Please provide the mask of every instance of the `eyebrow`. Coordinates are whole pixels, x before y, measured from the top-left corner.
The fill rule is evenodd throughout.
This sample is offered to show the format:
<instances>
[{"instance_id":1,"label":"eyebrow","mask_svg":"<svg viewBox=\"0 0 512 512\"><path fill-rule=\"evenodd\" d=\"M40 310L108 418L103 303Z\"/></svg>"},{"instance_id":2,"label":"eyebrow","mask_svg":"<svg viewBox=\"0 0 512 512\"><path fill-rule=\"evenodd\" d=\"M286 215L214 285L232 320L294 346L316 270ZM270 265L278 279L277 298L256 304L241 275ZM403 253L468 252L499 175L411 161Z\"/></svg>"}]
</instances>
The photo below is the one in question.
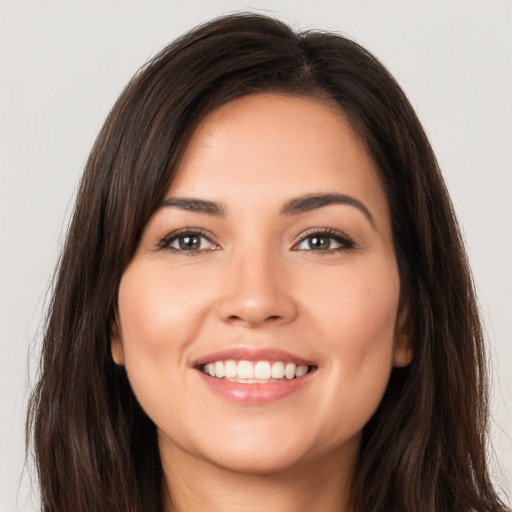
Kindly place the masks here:
<instances>
[{"instance_id":1,"label":"eyebrow","mask_svg":"<svg viewBox=\"0 0 512 512\"><path fill-rule=\"evenodd\" d=\"M171 197L164 200L161 207L177 207L185 210L208 215L224 217L225 213L223 208L220 203L194 198L175 198Z\"/></svg>"},{"instance_id":2,"label":"eyebrow","mask_svg":"<svg viewBox=\"0 0 512 512\"><path fill-rule=\"evenodd\" d=\"M375 224L372 216L370 212L364 204L356 198L342 194L334 193L328 194L310 194L291 199L283 207L280 212L281 215L291 216L314 210L322 207L335 204L348 205L359 209L367 218L372 226L375 228ZM162 207L176 207L197 213L221 217L225 217L225 212L223 207L220 203L196 198L181 198L171 197L163 200Z\"/></svg>"},{"instance_id":3,"label":"eyebrow","mask_svg":"<svg viewBox=\"0 0 512 512\"><path fill-rule=\"evenodd\" d=\"M335 204L348 205L359 209L367 218L372 226L375 228L375 224L372 215L366 206L356 198L342 194L334 193L328 194L311 194L292 199L285 204L281 211L281 214L286 215L294 215L313 210L326 206Z\"/></svg>"}]
</instances>

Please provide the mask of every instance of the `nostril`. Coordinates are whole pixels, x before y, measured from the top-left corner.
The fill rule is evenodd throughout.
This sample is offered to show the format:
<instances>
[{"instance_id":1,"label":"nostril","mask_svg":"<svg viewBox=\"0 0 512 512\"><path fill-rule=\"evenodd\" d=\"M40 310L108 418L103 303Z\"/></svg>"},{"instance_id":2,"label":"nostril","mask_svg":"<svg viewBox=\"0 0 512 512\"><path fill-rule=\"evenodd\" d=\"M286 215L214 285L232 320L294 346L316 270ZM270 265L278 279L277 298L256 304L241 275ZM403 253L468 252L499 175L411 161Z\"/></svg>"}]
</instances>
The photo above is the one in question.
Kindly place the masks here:
<instances>
[{"instance_id":1,"label":"nostril","mask_svg":"<svg viewBox=\"0 0 512 512\"><path fill-rule=\"evenodd\" d=\"M221 298L218 304L218 314L223 321L236 325L245 325L253 327L261 324L274 325L283 322L291 321L295 318L296 312L295 304L291 298L286 296L282 297L267 297L263 296L255 297L240 292L238 296L234 295Z\"/></svg>"},{"instance_id":2,"label":"nostril","mask_svg":"<svg viewBox=\"0 0 512 512\"><path fill-rule=\"evenodd\" d=\"M235 315L231 315L228 317L228 321L234 324L244 323L246 322L251 323L259 323L259 320L258 322L254 322L253 318L244 319L244 317L242 316ZM278 315L272 315L263 319L263 322L276 322L282 319L282 316Z\"/></svg>"}]
</instances>

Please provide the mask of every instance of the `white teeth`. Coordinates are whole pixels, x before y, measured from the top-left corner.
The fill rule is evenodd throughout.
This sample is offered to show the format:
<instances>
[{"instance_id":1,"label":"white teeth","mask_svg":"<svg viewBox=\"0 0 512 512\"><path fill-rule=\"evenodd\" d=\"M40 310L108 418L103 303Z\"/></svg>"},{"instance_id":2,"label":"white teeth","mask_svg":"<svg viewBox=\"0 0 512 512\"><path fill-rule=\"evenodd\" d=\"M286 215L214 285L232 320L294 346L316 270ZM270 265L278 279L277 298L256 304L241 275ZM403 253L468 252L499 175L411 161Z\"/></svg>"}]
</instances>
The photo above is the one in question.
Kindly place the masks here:
<instances>
[{"instance_id":1,"label":"white teeth","mask_svg":"<svg viewBox=\"0 0 512 512\"><path fill-rule=\"evenodd\" d=\"M285 370L284 363L282 362L276 362L272 364L271 373L271 377L274 378L279 379L283 378L285 374Z\"/></svg>"},{"instance_id":2,"label":"white teeth","mask_svg":"<svg viewBox=\"0 0 512 512\"><path fill-rule=\"evenodd\" d=\"M217 376L216 375L215 368L215 364L213 363L209 363L204 366L205 373L206 373L213 377Z\"/></svg>"},{"instance_id":3,"label":"white teeth","mask_svg":"<svg viewBox=\"0 0 512 512\"><path fill-rule=\"evenodd\" d=\"M224 365L222 361L218 361L214 363L215 369L215 373L216 377L221 378L225 376L225 374Z\"/></svg>"},{"instance_id":4,"label":"white teeth","mask_svg":"<svg viewBox=\"0 0 512 512\"><path fill-rule=\"evenodd\" d=\"M309 368L307 365L297 365L280 361L272 363L268 361L259 361L255 362L243 360L239 361L230 360L222 361L220 360L203 365L203 372L212 377L221 378L225 378L235 382L252 383L262 383L275 382L285 378L289 380L302 377L309 372Z\"/></svg>"},{"instance_id":5,"label":"white teeth","mask_svg":"<svg viewBox=\"0 0 512 512\"><path fill-rule=\"evenodd\" d=\"M287 363L285 367L285 375L287 379L292 379L295 377L295 373L296 365L292 363Z\"/></svg>"},{"instance_id":6,"label":"white teeth","mask_svg":"<svg viewBox=\"0 0 512 512\"><path fill-rule=\"evenodd\" d=\"M238 378L247 379L253 379L254 377L254 368L253 364L249 361L243 361L243 360L238 362L238 369L237 374Z\"/></svg>"},{"instance_id":7,"label":"white teeth","mask_svg":"<svg viewBox=\"0 0 512 512\"><path fill-rule=\"evenodd\" d=\"M265 361L258 361L254 367L254 377L257 379L267 379L271 378L271 366L269 362Z\"/></svg>"},{"instance_id":8,"label":"white teeth","mask_svg":"<svg viewBox=\"0 0 512 512\"><path fill-rule=\"evenodd\" d=\"M295 377L299 378L305 375L308 371L308 366L304 365L300 365L296 367L295 372Z\"/></svg>"},{"instance_id":9,"label":"white teeth","mask_svg":"<svg viewBox=\"0 0 512 512\"><path fill-rule=\"evenodd\" d=\"M224 363L224 369L225 377L228 378L233 378L237 376L237 364L234 360L229 360Z\"/></svg>"}]
</instances>

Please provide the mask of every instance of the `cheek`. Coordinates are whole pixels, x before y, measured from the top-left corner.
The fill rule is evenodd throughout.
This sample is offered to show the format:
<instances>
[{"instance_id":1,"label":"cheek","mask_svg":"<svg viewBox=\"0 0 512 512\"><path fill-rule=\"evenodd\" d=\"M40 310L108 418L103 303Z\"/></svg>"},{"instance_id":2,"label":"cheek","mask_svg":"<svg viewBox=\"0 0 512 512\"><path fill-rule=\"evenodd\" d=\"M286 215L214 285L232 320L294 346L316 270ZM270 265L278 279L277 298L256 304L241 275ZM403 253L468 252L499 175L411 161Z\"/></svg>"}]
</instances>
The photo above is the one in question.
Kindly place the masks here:
<instances>
[{"instance_id":1,"label":"cheek","mask_svg":"<svg viewBox=\"0 0 512 512\"><path fill-rule=\"evenodd\" d=\"M377 264L371 271L367 268L357 271L353 268L338 280L325 281L322 300L318 295L311 302L312 317L316 317L317 337L323 340L323 351L325 355L325 362L331 384L324 400L325 409L333 407L335 418L344 418L349 410L354 431L362 428L374 413L381 400L387 385L393 364L393 353L395 329L400 290L398 272L392 267L386 267L379 271ZM334 436L339 426L332 424Z\"/></svg>"},{"instance_id":2,"label":"cheek","mask_svg":"<svg viewBox=\"0 0 512 512\"><path fill-rule=\"evenodd\" d=\"M125 272L121 281L119 291L119 311L124 363L132 388L140 403L150 417L157 418L171 409L171 399L174 405L179 398L179 394L173 393L174 385L183 385L182 374L187 370L185 354L187 347L196 336L202 324L205 297L197 290L198 283L194 283L185 275L181 278L177 278L175 273L171 276L169 270L156 263L152 265L139 265L135 261Z\"/></svg>"},{"instance_id":3,"label":"cheek","mask_svg":"<svg viewBox=\"0 0 512 512\"><path fill-rule=\"evenodd\" d=\"M307 304L303 309L310 312L312 319L316 319L317 325L326 331L325 339L334 344L332 349L345 340L357 338L361 340L353 348L365 349L367 343L372 346L393 336L396 322L400 292L400 284L398 272L393 260L389 261L376 258L370 259L359 264L349 265L339 271L316 276L307 282L302 295Z\"/></svg>"},{"instance_id":4,"label":"cheek","mask_svg":"<svg viewBox=\"0 0 512 512\"><path fill-rule=\"evenodd\" d=\"M338 373L350 382L358 382L381 386L387 382L392 365L396 311L395 300L387 300L382 296L377 296L362 289L360 294L348 301L339 303L336 316L333 310L331 317L337 321L326 319L327 331L324 336L326 348L332 356L332 364L337 367Z\"/></svg>"},{"instance_id":5,"label":"cheek","mask_svg":"<svg viewBox=\"0 0 512 512\"><path fill-rule=\"evenodd\" d=\"M162 265L157 263L153 265L133 265L127 269L120 283L119 298L119 308L125 351L152 352L156 355L169 352L169 344L174 345L175 353L179 351L180 346L194 337L196 329L200 328L203 308L206 298L194 280L193 275L171 273Z\"/></svg>"}]
</instances>

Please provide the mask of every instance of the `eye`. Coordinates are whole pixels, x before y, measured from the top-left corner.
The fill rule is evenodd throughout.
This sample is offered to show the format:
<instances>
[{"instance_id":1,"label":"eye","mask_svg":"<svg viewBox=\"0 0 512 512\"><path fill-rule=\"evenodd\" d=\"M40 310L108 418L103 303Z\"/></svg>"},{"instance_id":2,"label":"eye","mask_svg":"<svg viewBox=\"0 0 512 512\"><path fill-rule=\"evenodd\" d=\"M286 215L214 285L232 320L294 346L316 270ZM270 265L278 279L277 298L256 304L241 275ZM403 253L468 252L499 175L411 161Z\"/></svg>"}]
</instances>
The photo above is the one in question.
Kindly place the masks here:
<instances>
[{"instance_id":1,"label":"eye","mask_svg":"<svg viewBox=\"0 0 512 512\"><path fill-rule=\"evenodd\" d=\"M168 235L159 243L159 247L163 249L167 249L173 252L182 252L195 253L210 250L216 250L220 247L215 243L201 230L193 230L187 229L173 232Z\"/></svg>"},{"instance_id":2,"label":"eye","mask_svg":"<svg viewBox=\"0 0 512 512\"><path fill-rule=\"evenodd\" d=\"M333 251L343 251L351 249L355 247L354 241L349 237L340 231L328 228L330 229L316 230L311 230L303 235L300 241L293 248L292 250L325 252Z\"/></svg>"}]
</instances>

